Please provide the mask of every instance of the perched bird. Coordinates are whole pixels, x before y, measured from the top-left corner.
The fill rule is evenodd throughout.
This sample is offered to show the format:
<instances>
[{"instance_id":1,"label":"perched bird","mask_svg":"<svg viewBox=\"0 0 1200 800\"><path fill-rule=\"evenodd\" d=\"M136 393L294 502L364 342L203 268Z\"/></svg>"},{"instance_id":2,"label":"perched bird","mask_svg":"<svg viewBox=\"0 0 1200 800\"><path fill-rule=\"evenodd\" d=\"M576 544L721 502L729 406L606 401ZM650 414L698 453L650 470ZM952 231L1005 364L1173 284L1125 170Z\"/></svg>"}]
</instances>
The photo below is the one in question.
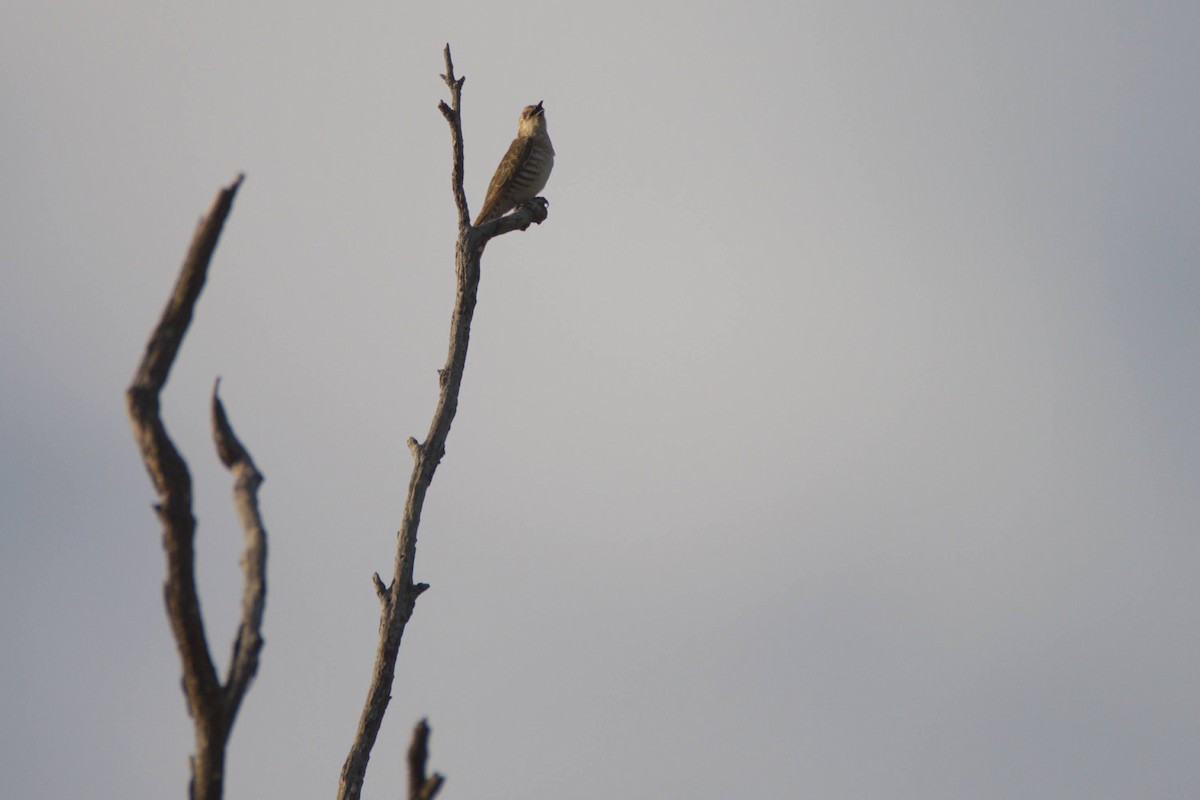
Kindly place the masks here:
<instances>
[{"instance_id":1,"label":"perched bird","mask_svg":"<svg viewBox=\"0 0 1200 800\"><path fill-rule=\"evenodd\" d=\"M474 223L476 226L496 218L537 195L545 187L553 166L555 153L548 134L542 102L523 108L519 121L518 132L492 178L484 203Z\"/></svg>"}]
</instances>

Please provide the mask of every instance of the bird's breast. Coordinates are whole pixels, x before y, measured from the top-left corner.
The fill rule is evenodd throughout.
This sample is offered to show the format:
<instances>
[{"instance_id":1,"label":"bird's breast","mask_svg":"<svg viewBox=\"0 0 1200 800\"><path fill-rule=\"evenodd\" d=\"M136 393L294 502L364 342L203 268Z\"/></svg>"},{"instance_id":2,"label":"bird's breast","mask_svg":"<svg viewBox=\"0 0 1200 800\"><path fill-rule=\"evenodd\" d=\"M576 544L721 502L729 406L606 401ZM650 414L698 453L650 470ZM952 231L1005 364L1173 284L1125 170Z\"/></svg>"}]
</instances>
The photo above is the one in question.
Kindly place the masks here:
<instances>
[{"instance_id":1,"label":"bird's breast","mask_svg":"<svg viewBox=\"0 0 1200 800\"><path fill-rule=\"evenodd\" d=\"M554 164L554 153L551 147L540 144L534 147L527 160L514 178L514 184L519 194L527 199L535 196L545 187Z\"/></svg>"}]
</instances>

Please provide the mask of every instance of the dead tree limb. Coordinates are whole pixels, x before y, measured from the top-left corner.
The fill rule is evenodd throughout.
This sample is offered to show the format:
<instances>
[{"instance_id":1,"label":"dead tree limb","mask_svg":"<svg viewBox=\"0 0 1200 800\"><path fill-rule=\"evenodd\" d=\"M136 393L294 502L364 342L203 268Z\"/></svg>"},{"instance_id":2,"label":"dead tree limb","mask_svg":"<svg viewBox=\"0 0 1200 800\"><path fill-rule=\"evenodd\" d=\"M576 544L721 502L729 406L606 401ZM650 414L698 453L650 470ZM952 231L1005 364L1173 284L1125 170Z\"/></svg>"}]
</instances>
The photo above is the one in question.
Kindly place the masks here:
<instances>
[{"instance_id":1,"label":"dead tree limb","mask_svg":"<svg viewBox=\"0 0 1200 800\"><path fill-rule=\"evenodd\" d=\"M443 785L444 779L438 772L429 777L426 771L431 730L426 720L422 719L415 727L408 754L409 789L408 794L409 800L433 800Z\"/></svg>"},{"instance_id":2,"label":"dead tree limb","mask_svg":"<svg viewBox=\"0 0 1200 800\"><path fill-rule=\"evenodd\" d=\"M258 506L257 492L264 479L255 466L249 453L235 435L218 394L219 378L214 385L212 400L212 422L219 459L235 477L234 502L244 532L244 549L241 561L244 582L241 617L231 653L226 688L226 705L231 711L230 724L257 670L258 658L263 645L261 626L265 608L267 541Z\"/></svg>"},{"instance_id":3,"label":"dead tree limb","mask_svg":"<svg viewBox=\"0 0 1200 800\"><path fill-rule=\"evenodd\" d=\"M487 242L494 237L544 221L548 215L545 201L537 197L508 215L472 228L463 182L464 154L460 104L464 77L455 77L449 45L444 48L445 74L441 75L451 94L451 103L440 102L439 109L449 124L453 148L452 191L459 219L455 253L456 299L451 321L449 347L445 365L439 372L440 392L432 421L424 442L408 439L414 462L408 486L402 524L398 534L392 583L386 586L377 573L372 579L381 604L380 634L368 693L351 748L342 769L338 800L359 800L368 762L391 696L397 658L404 629L413 612L417 597L429 586L413 582L417 535L425 496L444 453L446 441L456 412L480 278L480 260Z\"/></svg>"},{"instance_id":4,"label":"dead tree limb","mask_svg":"<svg viewBox=\"0 0 1200 800\"><path fill-rule=\"evenodd\" d=\"M234 495L246 541L242 562L245 582L242 614L225 683L220 681L208 647L195 581L194 566L195 519L192 512L191 480L187 465L169 437L160 414L160 397L191 320L206 278L208 266L242 180L240 175L231 185L221 190L197 229L173 291L126 394L128 411L140 452L159 499L155 509L162 525L167 567L165 595L169 621L180 654L183 671L183 686L195 731L195 752L191 761L192 772L189 795L196 800L218 800L222 797L225 753L234 720L255 673L262 644L261 628L265 598L266 535L257 511L257 490L262 480L249 455L232 431L214 387L213 402L214 437L221 460L235 475Z\"/></svg>"}]
</instances>

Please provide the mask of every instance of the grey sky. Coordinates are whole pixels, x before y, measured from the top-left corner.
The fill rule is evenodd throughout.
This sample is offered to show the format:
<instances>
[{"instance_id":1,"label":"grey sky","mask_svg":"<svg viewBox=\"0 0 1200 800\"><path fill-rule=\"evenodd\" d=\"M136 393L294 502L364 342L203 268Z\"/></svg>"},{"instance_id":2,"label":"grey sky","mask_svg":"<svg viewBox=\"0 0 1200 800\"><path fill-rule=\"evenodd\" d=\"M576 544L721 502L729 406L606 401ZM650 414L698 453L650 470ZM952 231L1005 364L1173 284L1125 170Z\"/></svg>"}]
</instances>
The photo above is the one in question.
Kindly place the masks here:
<instances>
[{"instance_id":1,"label":"grey sky","mask_svg":"<svg viewBox=\"0 0 1200 800\"><path fill-rule=\"evenodd\" d=\"M237 606L239 534L207 432L207 394L216 375L235 426L268 479L261 496L271 541L266 651L233 737L229 797L330 797L364 696L379 614L369 575L389 571L410 460L403 441L429 424L451 308L453 224L440 47L450 40L464 85L467 186L474 210L526 104L543 100L557 153L548 224L489 247L460 411L424 515L416 574L430 585L406 634L393 701L368 774L367 797L396 795L410 725L427 714L447 798L1194 798L1199 794L1200 425L1200 224L1200 9L1187 2L833 3L794 4L365 4L323 11L284 3L5 3L0 6L0 380L0 686L0 796L113 798L183 796L191 736L161 598L163 567L152 497L124 418L122 395L200 215L219 186L247 174L166 397L166 420L196 479L201 596L218 662L225 664Z\"/></svg>"}]
</instances>

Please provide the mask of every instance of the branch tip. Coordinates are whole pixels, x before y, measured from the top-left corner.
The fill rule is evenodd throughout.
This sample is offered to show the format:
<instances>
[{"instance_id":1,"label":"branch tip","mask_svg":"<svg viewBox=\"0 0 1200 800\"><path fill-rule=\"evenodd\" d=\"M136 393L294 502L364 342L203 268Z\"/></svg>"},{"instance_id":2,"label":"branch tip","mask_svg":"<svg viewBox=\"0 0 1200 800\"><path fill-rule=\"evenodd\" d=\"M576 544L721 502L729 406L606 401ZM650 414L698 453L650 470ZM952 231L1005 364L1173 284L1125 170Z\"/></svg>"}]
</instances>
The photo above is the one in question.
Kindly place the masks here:
<instances>
[{"instance_id":1,"label":"branch tip","mask_svg":"<svg viewBox=\"0 0 1200 800\"><path fill-rule=\"evenodd\" d=\"M433 800L444 782L444 777L437 773L427 777L426 770L426 763L428 759L428 743L431 732L427 719L423 719L415 726L407 758L409 770L409 800Z\"/></svg>"},{"instance_id":2,"label":"branch tip","mask_svg":"<svg viewBox=\"0 0 1200 800\"><path fill-rule=\"evenodd\" d=\"M228 469L233 470L236 464L250 462L249 455L234 433L219 395L220 377L214 382L211 405L211 410L214 440L220 461Z\"/></svg>"}]
</instances>

